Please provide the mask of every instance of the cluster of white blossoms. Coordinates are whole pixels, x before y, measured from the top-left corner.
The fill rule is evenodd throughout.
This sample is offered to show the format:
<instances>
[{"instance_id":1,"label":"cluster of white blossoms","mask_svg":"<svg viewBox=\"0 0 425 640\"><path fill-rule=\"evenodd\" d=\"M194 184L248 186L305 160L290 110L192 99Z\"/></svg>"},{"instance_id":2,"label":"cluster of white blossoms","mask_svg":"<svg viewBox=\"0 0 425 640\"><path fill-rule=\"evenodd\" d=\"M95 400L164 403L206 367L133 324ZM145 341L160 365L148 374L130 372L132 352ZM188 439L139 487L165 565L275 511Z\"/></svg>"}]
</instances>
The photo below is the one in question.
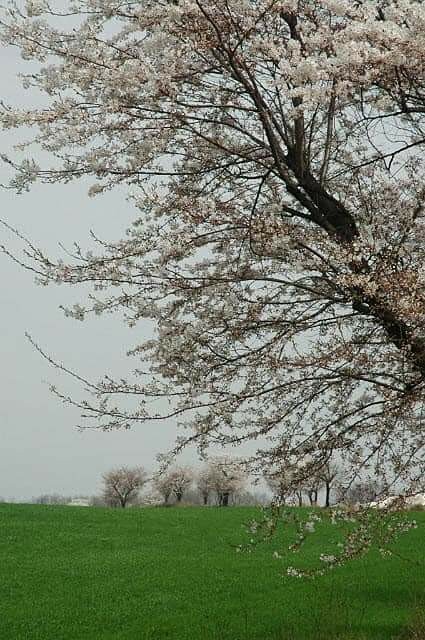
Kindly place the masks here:
<instances>
[{"instance_id":1,"label":"cluster of white blossoms","mask_svg":"<svg viewBox=\"0 0 425 640\"><path fill-rule=\"evenodd\" d=\"M346 507L334 507L326 511L311 511L303 514L287 507L273 505L264 511L261 519L249 522L246 528L251 537L246 544L239 545L237 551L251 552L258 546L264 543L277 545L281 535L286 542L280 542L280 548L272 551L272 557L281 564L284 576L300 578L317 578L344 565L348 562L363 556L374 546L379 549L380 554L387 558L393 556L394 544L401 535L415 528L417 524L415 520L402 514L395 508L388 507L380 513L366 506L356 510ZM311 559L307 567L303 555L298 553L304 546L308 547L311 537L318 533L317 526L320 522L335 529L326 541L326 545L331 551L317 553L316 561ZM292 563L294 553L299 554L300 565L295 567ZM310 548L309 555L313 555Z\"/></svg>"}]
</instances>

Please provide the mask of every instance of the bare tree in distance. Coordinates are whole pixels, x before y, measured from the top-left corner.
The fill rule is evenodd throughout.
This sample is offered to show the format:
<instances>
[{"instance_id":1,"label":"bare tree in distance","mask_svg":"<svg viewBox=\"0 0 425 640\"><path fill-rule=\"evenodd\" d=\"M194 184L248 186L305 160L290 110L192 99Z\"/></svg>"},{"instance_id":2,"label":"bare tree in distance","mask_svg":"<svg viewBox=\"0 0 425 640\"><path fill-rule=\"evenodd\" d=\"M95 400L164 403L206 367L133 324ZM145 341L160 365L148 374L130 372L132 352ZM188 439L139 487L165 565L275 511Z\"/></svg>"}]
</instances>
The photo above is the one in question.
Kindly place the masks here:
<instances>
[{"instance_id":1,"label":"bare tree in distance","mask_svg":"<svg viewBox=\"0 0 425 640\"><path fill-rule=\"evenodd\" d=\"M297 505L300 507L302 507L304 503L303 498L303 488L301 487L296 487L294 491L294 494L297 501Z\"/></svg>"},{"instance_id":2,"label":"bare tree in distance","mask_svg":"<svg viewBox=\"0 0 425 640\"><path fill-rule=\"evenodd\" d=\"M423 52L424 4L413 0L375 2L267 0L149 2L112 3L107 0L79 0L51 10L49 3L34 0L21 10L8 1L0 19L0 37L4 44L17 46L30 64L25 84L44 93L43 108L2 105L0 119L3 128L34 132L33 143L53 159L44 166L27 154L5 158L14 173L10 186L21 192L36 182L57 183L89 178L92 196L121 184L129 189L135 206L135 222L124 237L108 242L96 237L96 251L79 248L57 261L20 235L24 253L13 258L35 273L39 282L93 285L93 296L65 312L79 321L92 314L121 312L131 328L146 319L156 324L155 337L134 345L131 355L142 360L123 378L109 373L97 382L55 364L84 384L89 394L79 401L57 391L60 398L80 408L86 424L108 429L175 417L191 428L177 442L174 454L191 442L204 452L209 444L231 446L254 441L257 449L247 459L255 473L264 473L283 458L293 470L308 456L303 475L313 477L333 453L345 459L354 479L366 468L379 480L384 471L390 485L402 479L406 489L424 490L425 308L424 234L425 62ZM126 394L137 402L134 411L122 400ZM171 405L153 401L169 397Z\"/></svg>"},{"instance_id":3,"label":"bare tree in distance","mask_svg":"<svg viewBox=\"0 0 425 640\"><path fill-rule=\"evenodd\" d=\"M309 500L310 506L318 506L318 496L320 488L321 481L317 475L312 475L304 486L304 490Z\"/></svg>"},{"instance_id":4,"label":"bare tree in distance","mask_svg":"<svg viewBox=\"0 0 425 640\"><path fill-rule=\"evenodd\" d=\"M317 474L319 479L323 485L325 490L325 507L329 507L330 505L331 490L334 484L337 482L339 474L341 473L340 467L335 463L330 460L324 464Z\"/></svg>"},{"instance_id":5,"label":"bare tree in distance","mask_svg":"<svg viewBox=\"0 0 425 640\"><path fill-rule=\"evenodd\" d=\"M102 475L102 479L104 484L103 495L105 502L111 506L119 506L123 508L132 503L137 498L138 494L147 481L147 475L145 471L142 467L131 467L124 466L111 470Z\"/></svg>"}]
</instances>

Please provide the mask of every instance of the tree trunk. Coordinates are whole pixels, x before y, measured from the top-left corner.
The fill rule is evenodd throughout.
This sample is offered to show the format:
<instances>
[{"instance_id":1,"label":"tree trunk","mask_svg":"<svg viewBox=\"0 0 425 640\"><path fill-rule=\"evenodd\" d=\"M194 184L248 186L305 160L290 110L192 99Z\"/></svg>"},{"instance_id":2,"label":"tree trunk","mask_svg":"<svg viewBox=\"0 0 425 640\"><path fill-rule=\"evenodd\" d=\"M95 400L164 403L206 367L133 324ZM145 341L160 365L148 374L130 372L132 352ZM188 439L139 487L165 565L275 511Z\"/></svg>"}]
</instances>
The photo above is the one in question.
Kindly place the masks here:
<instances>
[{"instance_id":1,"label":"tree trunk","mask_svg":"<svg viewBox=\"0 0 425 640\"><path fill-rule=\"evenodd\" d=\"M229 494L230 493L226 492L222 494L221 506L226 507L228 506L229 502Z\"/></svg>"},{"instance_id":2,"label":"tree trunk","mask_svg":"<svg viewBox=\"0 0 425 640\"><path fill-rule=\"evenodd\" d=\"M330 505L330 483L328 482L326 482L325 487L326 491L325 500L325 507L329 507Z\"/></svg>"},{"instance_id":3,"label":"tree trunk","mask_svg":"<svg viewBox=\"0 0 425 640\"><path fill-rule=\"evenodd\" d=\"M343 245L351 244L359 235L355 220L347 208L324 188L320 183L304 166L302 171L297 163L297 144L288 153L284 159L287 166L292 169L297 176L301 189L289 183L286 184L288 192L301 204L309 210L311 216L311 220L327 232L329 236L334 238ZM356 311L374 318L385 331L390 341L399 349L406 349L410 360L421 376L425 378L425 341L422 335L417 336L410 326L377 298L360 289L353 288L352 308ZM363 263L356 265L353 261L352 265L353 271L360 274L369 270L368 265ZM266 127L267 137L273 136L272 132ZM285 176L281 175L285 183ZM265 105L256 105L262 107Z\"/></svg>"}]
</instances>

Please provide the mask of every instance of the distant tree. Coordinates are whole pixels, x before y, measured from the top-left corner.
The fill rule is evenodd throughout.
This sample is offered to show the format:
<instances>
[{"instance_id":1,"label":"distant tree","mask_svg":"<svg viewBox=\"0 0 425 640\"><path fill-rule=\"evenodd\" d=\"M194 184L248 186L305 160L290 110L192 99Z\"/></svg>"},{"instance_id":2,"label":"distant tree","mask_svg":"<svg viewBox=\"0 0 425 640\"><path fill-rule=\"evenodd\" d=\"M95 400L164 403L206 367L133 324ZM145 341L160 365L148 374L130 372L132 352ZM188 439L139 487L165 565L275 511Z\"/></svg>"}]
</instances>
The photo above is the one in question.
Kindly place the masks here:
<instances>
[{"instance_id":1,"label":"distant tree","mask_svg":"<svg viewBox=\"0 0 425 640\"><path fill-rule=\"evenodd\" d=\"M301 487L297 487L299 488L295 489L294 494L297 501L298 506L301 507L303 506L303 490Z\"/></svg>"},{"instance_id":2,"label":"distant tree","mask_svg":"<svg viewBox=\"0 0 425 640\"><path fill-rule=\"evenodd\" d=\"M168 504L169 499L173 494L177 503L181 503L185 491L191 486L193 479L193 472L191 468L186 466L177 466L169 469L165 472L161 473L156 479L154 483L155 487L159 493L163 496L165 504Z\"/></svg>"},{"instance_id":3,"label":"distant tree","mask_svg":"<svg viewBox=\"0 0 425 640\"><path fill-rule=\"evenodd\" d=\"M305 494L308 498L311 506L317 505L320 486L322 481L318 474L310 469L307 475L302 464L288 465L280 463L271 468L265 477L267 483L274 496L281 504L285 504L289 500L295 500L298 506L303 506Z\"/></svg>"},{"instance_id":4,"label":"distant tree","mask_svg":"<svg viewBox=\"0 0 425 640\"><path fill-rule=\"evenodd\" d=\"M157 492L163 497L164 504L168 505L170 497L172 493L172 489L167 474L162 474L156 478L155 478L154 482L154 486Z\"/></svg>"},{"instance_id":5,"label":"distant tree","mask_svg":"<svg viewBox=\"0 0 425 640\"><path fill-rule=\"evenodd\" d=\"M278 500L280 504L285 504L290 494L293 494L293 488L290 483L287 471L284 465L280 465L270 470L265 477L265 480L270 490L272 491L274 498Z\"/></svg>"},{"instance_id":6,"label":"distant tree","mask_svg":"<svg viewBox=\"0 0 425 640\"><path fill-rule=\"evenodd\" d=\"M230 499L234 497L236 493L242 490L246 481L246 476L239 461L225 456L219 457L211 458L209 462L209 470L211 486L216 493L218 505L225 507L229 505Z\"/></svg>"},{"instance_id":7,"label":"distant tree","mask_svg":"<svg viewBox=\"0 0 425 640\"><path fill-rule=\"evenodd\" d=\"M171 470L170 476L172 491L175 496L177 502L180 503L186 490L189 488L192 483L193 479L193 474L192 470L188 467L176 467Z\"/></svg>"},{"instance_id":8,"label":"distant tree","mask_svg":"<svg viewBox=\"0 0 425 640\"><path fill-rule=\"evenodd\" d=\"M325 490L325 507L330 507L330 502L331 488L337 479L340 472L339 468L334 462L333 464L330 460L319 470L317 475L319 480L323 483Z\"/></svg>"},{"instance_id":9,"label":"distant tree","mask_svg":"<svg viewBox=\"0 0 425 640\"><path fill-rule=\"evenodd\" d=\"M318 495L320 487L320 482L319 477L311 476L305 486L305 492L309 500L310 506L317 506L318 502Z\"/></svg>"},{"instance_id":10,"label":"distant tree","mask_svg":"<svg viewBox=\"0 0 425 640\"><path fill-rule=\"evenodd\" d=\"M213 489L213 479L211 473L211 469L209 465L207 465L199 471L196 477L196 485L204 506L208 505L209 498Z\"/></svg>"},{"instance_id":11,"label":"distant tree","mask_svg":"<svg viewBox=\"0 0 425 640\"><path fill-rule=\"evenodd\" d=\"M147 475L143 468L139 467L130 468L130 467L123 466L105 473L102 477L104 485L103 496L106 503L111 506L119 506L124 508L129 504L136 499L140 489L147 483Z\"/></svg>"}]
</instances>

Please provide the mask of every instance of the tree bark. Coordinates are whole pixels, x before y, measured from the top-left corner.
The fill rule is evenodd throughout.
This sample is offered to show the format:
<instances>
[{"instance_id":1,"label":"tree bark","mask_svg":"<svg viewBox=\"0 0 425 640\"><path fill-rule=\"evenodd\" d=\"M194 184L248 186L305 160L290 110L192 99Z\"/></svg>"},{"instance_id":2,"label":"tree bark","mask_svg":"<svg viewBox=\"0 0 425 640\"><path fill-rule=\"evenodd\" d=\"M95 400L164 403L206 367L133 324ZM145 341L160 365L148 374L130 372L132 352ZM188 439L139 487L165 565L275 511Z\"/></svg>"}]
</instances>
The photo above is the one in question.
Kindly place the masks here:
<instances>
[{"instance_id":1,"label":"tree bark","mask_svg":"<svg viewBox=\"0 0 425 640\"><path fill-rule=\"evenodd\" d=\"M222 493L221 506L226 507L229 505L229 493L227 492Z\"/></svg>"},{"instance_id":2,"label":"tree bark","mask_svg":"<svg viewBox=\"0 0 425 640\"><path fill-rule=\"evenodd\" d=\"M330 505L330 484L331 483L327 482L325 484L325 492L326 490L325 499L325 507L329 507Z\"/></svg>"}]
</instances>

